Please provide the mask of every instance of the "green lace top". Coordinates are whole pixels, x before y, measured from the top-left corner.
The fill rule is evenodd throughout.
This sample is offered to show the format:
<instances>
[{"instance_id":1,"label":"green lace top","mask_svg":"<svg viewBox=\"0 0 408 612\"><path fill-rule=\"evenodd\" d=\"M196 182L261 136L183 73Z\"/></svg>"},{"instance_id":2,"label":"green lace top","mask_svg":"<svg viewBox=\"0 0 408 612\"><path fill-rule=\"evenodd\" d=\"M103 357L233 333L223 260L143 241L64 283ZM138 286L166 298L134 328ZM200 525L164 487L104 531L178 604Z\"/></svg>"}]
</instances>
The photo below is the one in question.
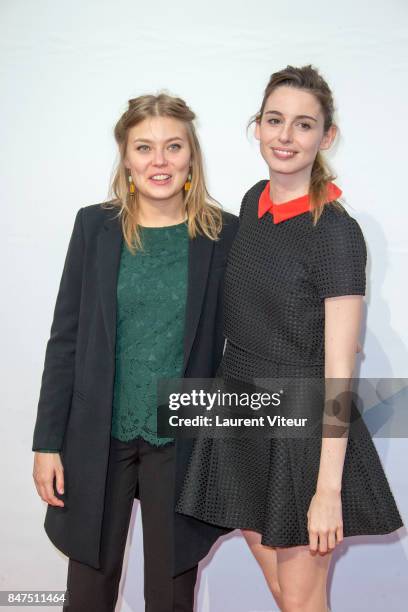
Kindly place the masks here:
<instances>
[{"instance_id":1,"label":"green lace top","mask_svg":"<svg viewBox=\"0 0 408 612\"><path fill-rule=\"evenodd\" d=\"M157 447L170 442L172 438L157 438L157 379L181 376L184 356L184 333L188 262L188 235L187 226L184 222L177 225L159 228L141 228L143 251L138 250L133 256L123 241L117 287L117 315L116 358L111 435L123 441L128 441L139 436Z\"/></svg>"},{"instance_id":2,"label":"green lace top","mask_svg":"<svg viewBox=\"0 0 408 612\"><path fill-rule=\"evenodd\" d=\"M123 241L117 287L117 321L116 364L112 421L112 435L124 442L140 436L153 445L160 446L169 442L171 438L157 438L156 423L156 381L161 377L178 377L182 375L185 310L187 287L188 253L188 235L186 223L160 228L140 228L144 250L132 255ZM35 449L40 452L59 452L59 449Z\"/></svg>"}]
</instances>

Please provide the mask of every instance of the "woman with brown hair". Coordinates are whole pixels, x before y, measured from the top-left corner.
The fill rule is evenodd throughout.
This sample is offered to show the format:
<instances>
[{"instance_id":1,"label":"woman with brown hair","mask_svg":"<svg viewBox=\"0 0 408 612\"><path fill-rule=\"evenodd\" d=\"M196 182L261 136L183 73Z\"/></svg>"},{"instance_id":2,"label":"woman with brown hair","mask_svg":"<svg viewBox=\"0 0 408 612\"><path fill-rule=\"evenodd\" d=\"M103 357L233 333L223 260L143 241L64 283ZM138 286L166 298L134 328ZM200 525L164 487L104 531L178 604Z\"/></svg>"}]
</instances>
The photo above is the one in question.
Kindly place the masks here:
<instances>
[{"instance_id":1,"label":"woman with brown hair","mask_svg":"<svg viewBox=\"0 0 408 612\"><path fill-rule=\"evenodd\" d=\"M289 67L271 76L259 111L254 118L256 137L270 177L257 183L244 195L240 213L240 227L229 256L225 284L225 332L227 343L220 370L227 385L252 383L258 379L292 379L291 387L311 379L321 379L325 411L316 436L277 435L268 439L216 440L201 438L195 443L177 507L179 512L221 527L242 529L280 608L286 612L327 612L326 582L332 551L346 536L390 533L403 525L371 437L360 419L350 425L346 419L335 418L333 387L348 391L355 363L365 289L366 246L360 227L337 200L341 194L321 153L330 147L336 135L332 92L324 79L313 66ZM349 415L347 401L342 416Z\"/></svg>"},{"instance_id":2,"label":"woman with brown hair","mask_svg":"<svg viewBox=\"0 0 408 612\"><path fill-rule=\"evenodd\" d=\"M173 579L174 519L185 554L220 531L174 515L176 448L174 441L157 436L156 385L160 377L213 377L221 359L224 342L222 329L223 279L226 258L237 227L237 217L224 212L208 194L205 184L201 151L193 123L195 115L182 99L163 94L133 98L114 129L120 160L113 182L113 200L107 203L83 207L77 214L61 280L45 361L34 439L34 479L40 497L49 504L44 527L53 543L69 557L68 586L69 612L112 612L115 607L134 496L140 499L142 516L146 609L150 612L193 611L196 566Z\"/></svg>"}]
</instances>

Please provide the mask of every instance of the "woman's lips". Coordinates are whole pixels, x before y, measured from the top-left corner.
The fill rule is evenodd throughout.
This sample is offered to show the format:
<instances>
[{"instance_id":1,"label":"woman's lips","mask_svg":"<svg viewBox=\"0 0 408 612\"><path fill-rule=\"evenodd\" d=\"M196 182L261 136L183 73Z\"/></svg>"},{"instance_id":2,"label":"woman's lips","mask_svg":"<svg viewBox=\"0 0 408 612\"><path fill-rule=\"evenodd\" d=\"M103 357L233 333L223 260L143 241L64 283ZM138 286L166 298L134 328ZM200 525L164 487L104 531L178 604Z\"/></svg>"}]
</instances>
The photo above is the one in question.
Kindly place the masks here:
<instances>
[{"instance_id":1,"label":"woman's lips","mask_svg":"<svg viewBox=\"0 0 408 612\"><path fill-rule=\"evenodd\" d=\"M171 175L166 174L162 173L164 174L159 174L149 177L149 181L153 184L163 186L161 185L166 185L170 183L172 179Z\"/></svg>"},{"instance_id":2,"label":"woman's lips","mask_svg":"<svg viewBox=\"0 0 408 612\"><path fill-rule=\"evenodd\" d=\"M295 151L288 150L275 148L272 148L272 153L273 151L274 156L280 160L284 160L293 159L297 152Z\"/></svg>"}]
</instances>

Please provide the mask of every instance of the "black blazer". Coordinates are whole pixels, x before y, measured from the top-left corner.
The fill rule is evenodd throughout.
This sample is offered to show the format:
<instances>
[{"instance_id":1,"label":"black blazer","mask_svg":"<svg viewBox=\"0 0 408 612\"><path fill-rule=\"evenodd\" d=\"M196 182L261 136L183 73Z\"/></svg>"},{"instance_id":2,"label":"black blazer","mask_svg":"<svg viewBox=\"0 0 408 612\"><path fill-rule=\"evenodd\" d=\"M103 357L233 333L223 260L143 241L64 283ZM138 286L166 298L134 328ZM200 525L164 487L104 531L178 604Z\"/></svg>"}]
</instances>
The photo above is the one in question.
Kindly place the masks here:
<instances>
[{"instance_id":1,"label":"black blazer","mask_svg":"<svg viewBox=\"0 0 408 612\"><path fill-rule=\"evenodd\" d=\"M81 208L77 214L68 250L58 293L50 336L47 346L32 449L59 449L64 468L65 492L61 497L65 503L64 508L48 506L44 527L52 542L66 555L96 568L100 568L99 549L110 438L113 389L115 369L116 289L121 247L123 237L116 210L106 210L98 204ZM219 242L200 236L190 240L184 351L184 376L196 378L213 377L221 359L224 345L223 328L223 280L227 256L238 227L238 218L223 211L223 227ZM177 548L175 574L193 566L208 550L217 537L226 531L181 515L175 515L175 528ZM191 447L190 441L177 442L177 491L181 485L183 472Z\"/></svg>"}]
</instances>

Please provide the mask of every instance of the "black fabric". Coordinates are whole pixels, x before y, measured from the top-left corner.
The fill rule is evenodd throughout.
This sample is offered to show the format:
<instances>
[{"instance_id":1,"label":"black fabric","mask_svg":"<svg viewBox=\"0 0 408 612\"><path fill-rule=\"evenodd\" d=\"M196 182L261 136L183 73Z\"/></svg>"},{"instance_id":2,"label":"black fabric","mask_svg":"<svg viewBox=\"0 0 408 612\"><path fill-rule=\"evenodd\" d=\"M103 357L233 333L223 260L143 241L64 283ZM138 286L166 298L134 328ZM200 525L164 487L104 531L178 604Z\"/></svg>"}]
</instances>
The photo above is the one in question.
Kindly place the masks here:
<instances>
[{"instance_id":1,"label":"black fabric","mask_svg":"<svg viewBox=\"0 0 408 612\"><path fill-rule=\"evenodd\" d=\"M174 473L175 445L171 444L161 447L154 447L140 437L126 443L111 437L101 542L101 567L97 569L72 559L69 562L67 586L70 604L63 609L69 612L114 612L122 570L123 559L136 486L139 484L142 519L144 560L144 591L146 612L193 612L194 600L194 589L197 571L196 567L173 579Z\"/></svg>"},{"instance_id":2,"label":"black fabric","mask_svg":"<svg viewBox=\"0 0 408 612\"><path fill-rule=\"evenodd\" d=\"M257 378L294 377L324 377L324 297L364 293L366 252L363 235L355 220L329 203L315 227L309 212L275 225L269 213L259 220L257 216L258 198L265 185L263 181L253 187L244 198L239 232L230 253L226 274L225 301L225 325L227 344L219 373L227 381L241 381L250 383ZM252 529L262 534L262 543L271 546L288 547L308 544L307 512L316 488L320 459L321 437L306 439L284 438L219 440L200 438L194 443L187 472L176 507L178 511L219 527ZM363 422L359 420L351 427L343 470L342 497L344 536L390 533L403 525L375 447Z\"/></svg>"},{"instance_id":3,"label":"black fabric","mask_svg":"<svg viewBox=\"0 0 408 612\"><path fill-rule=\"evenodd\" d=\"M83 208L78 212L68 250L56 303L50 337L47 347L32 449L59 448L63 462L65 479L64 508L48 506L45 521L46 532L56 547L71 558L98 568L100 564L99 552L111 429L112 398L115 369L116 297L118 268L123 237L116 211L94 205ZM189 258L183 370L186 377L213 377L221 360L224 345L223 326L223 289L225 262L239 222L234 215L223 213L223 230L217 242L200 235L189 241ZM186 517L176 516L175 539L184 545L180 555L181 571L195 565L194 560L204 547L209 547L221 530ZM181 482L192 445L181 443L177 445L177 483Z\"/></svg>"},{"instance_id":4,"label":"black fabric","mask_svg":"<svg viewBox=\"0 0 408 612\"><path fill-rule=\"evenodd\" d=\"M366 251L363 235L356 221L346 213L336 209L333 204L327 204L317 225L313 225L311 215L307 212L275 225L271 214L267 213L258 220L258 201L267 181L260 181L244 197L239 231L230 253L225 282L225 295L226 305L225 334L233 343L252 353L273 361L307 365L324 363L323 339L324 297L355 294L364 295Z\"/></svg>"}]
</instances>

